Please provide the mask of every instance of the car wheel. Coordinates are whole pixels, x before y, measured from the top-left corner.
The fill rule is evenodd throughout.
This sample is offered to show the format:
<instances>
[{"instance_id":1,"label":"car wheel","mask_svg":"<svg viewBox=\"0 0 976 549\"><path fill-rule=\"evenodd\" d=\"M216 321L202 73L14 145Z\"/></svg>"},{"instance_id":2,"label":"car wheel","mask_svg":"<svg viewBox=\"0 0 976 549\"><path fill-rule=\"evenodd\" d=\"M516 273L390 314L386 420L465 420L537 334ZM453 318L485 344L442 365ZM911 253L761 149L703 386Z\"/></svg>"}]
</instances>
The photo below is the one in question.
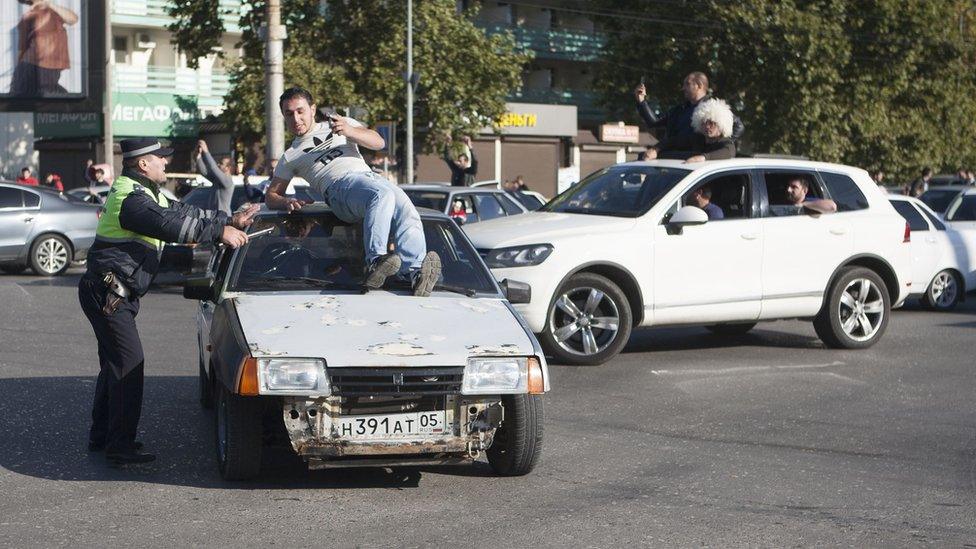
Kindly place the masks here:
<instances>
[{"instance_id":1,"label":"car wheel","mask_svg":"<svg viewBox=\"0 0 976 549\"><path fill-rule=\"evenodd\" d=\"M757 323L754 322L750 323L720 324L704 326L706 329L717 335L724 336L740 336L746 334L755 327Z\"/></svg>"},{"instance_id":2,"label":"car wheel","mask_svg":"<svg viewBox=\"0 0 976 549\"><path fill-rule=\"evenodd\" d=\"M589 365L602 364L617 355L627 343L632 329L632 313L627 298L617 285L605 277L591 273L582 273L570 277L557 292L548 312L546 328L540 336L540 341L552 355L562 362L573 365Z\"/></svg>"},{"instance_id":3,"label":"car wheel","mask_svg":"<svg viewBox=\"0 0 976 549\"><path fill-rule=\"evenodd\" d=\"M3 273L14 275L22 273L28 266L23 264L9 263L11 264L4 264L0 265L0 271L5 272Z\"/></svg>"},{"instance_id":4,"label":"car wheel","mask_svg":"<svg viewBox=\"0 0 976 549\"><path fill-rule=\"evenodd\" d=\"M59 235L49 234L42 236L35 240L31 247L29 256L31 268L38 276L55 276L64 272L70 264L72 257L71 249L68 241Z\"/></svg>"},{"instance_id":5,"label":"car wheel","mask_svg":"<svg viewBox=\"0 0 976 549\"><path fill-rule=\"evenodd\" d=\"M818 335L828 346L836 348L856 349L869 347L878 341L885 331L890 315L891 307L889 295L884 281L873 271L860 267L849 267L841 270L829 289L827 298L820 312L814 321L814 326Z\"/></svg>"},{"instance_id":6,"label":"car wheel","mask_svg":"<svg viewBox=\"0 0 976 549\"><path fill-rule=\"evenodd\" d=\"M263 426L262 417L263 401L258 397L245 397L233 394L218 382L215 416L216 446L219 471L224 480L244 480L254 477L259 472L261 463Z\"/></svg>"},{"instance_id":7,"label":"car wheel","mask_svg":"<svg viewBox=\"0 0 976 549\"><path fill-rule=\"evenodd\" d=\"M503 476L520 476L530 473L536 465L541 454L544 412L542 397L538 395L511 395L502 397L502 403L504 410L504 419L501 425L496 429L491 446L486 452L489 464L496 473Z\"/></svg>"},{"instance_id":8,"label":"car wheel","mask_svg":"<svg viewBox=\"0 0 976 549\"><path fill-rule=\"evenodd\" d=\"M958 276L952 271L947 269L941 271L934 276L926 291L922 299L923 303L930 309L942 311L947 311L953 309L957 304L962 296L961 285Z\"/></svg>"}]
</instances>

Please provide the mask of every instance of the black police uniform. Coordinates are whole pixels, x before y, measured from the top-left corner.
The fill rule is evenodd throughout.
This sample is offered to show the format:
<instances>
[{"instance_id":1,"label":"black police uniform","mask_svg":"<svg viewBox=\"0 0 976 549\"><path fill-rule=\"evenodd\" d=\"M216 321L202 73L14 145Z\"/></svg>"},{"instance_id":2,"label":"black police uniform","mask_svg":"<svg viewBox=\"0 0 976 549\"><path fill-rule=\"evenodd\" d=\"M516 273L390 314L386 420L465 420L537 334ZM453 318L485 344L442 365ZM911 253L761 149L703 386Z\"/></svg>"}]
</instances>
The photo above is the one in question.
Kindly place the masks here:
<instances>
[{"instance_id":1,"label":"black police uniform","mask_svg":"<svg viewBox=\"0 0 976 549\"><path fill-rule=\"evenodd\" d=\"M163 242L219 242L223 228L229 221L228 215L212 210L204 210L178 202L170 203L160 197L157 183L131 170L127 170L113 183L93 246L88 253L87 270L79 283L79 299L83 310L91 324L97 338L100 370L96 385L89 442L90 450L105 449L108 458L122 462L145 462L154 459L153 455L139 453L135 439L142 408L144 356L135 321L139 308L139 297L145 294L157 271ZM122 140L123 159L152 154L165 157L172 154L172 149L162 148L155 139Z\"/></svg>"}]
</instances>

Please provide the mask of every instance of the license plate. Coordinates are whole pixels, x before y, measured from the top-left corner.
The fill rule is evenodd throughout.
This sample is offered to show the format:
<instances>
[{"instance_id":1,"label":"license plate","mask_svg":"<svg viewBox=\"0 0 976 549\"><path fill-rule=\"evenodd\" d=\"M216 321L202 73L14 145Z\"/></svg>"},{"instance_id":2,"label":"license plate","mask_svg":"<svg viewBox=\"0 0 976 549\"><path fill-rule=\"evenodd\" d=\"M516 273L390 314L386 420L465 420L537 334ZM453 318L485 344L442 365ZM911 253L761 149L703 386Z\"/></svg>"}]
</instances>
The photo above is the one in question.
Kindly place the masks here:
<instances>
[{"instance_id":1,"label":"license plate","mask_svg":"<svg viewBox=\"0 0 976 549\"><path fill-rule=\"evenodd\" d=\"M376 439L421 437L428 436L437 436L445 433L445 411L433 411L431 412L416 412L396 414L361 416L350 416L338 418L335 428L339 437L354 439Z\"/></svg>"}]
</instances>

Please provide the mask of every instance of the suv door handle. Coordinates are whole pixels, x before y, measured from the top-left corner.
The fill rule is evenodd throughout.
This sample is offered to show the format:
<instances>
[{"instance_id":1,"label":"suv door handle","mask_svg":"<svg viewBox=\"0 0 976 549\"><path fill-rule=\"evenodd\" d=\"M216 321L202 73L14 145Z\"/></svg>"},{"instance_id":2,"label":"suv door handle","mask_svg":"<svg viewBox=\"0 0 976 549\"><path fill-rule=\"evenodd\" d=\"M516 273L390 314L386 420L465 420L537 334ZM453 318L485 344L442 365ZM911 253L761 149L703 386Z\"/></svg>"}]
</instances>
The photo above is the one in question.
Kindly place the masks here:
<instances>
[{"instance_id":1,"label":"suv door handle","mask_svg":"<svg viewBox=\"0 0 976 549\"><path fill-rule=\"evenodd\" d=\"M746 240L755 240L759 237L759 233L741 233L741 237Z\"/></svg>"},{"instance_id":2,"label":"suv door handle","mask_svg":"<svg viewBox=\"0 0 976 549\"><path fill-rule=\"evenodd\" d=\"M33 221L34 217L33 216L29 216L24 218L24 223L30 223Z\"/></svg>"},{"instance_id":3,"label":"suv door handle","mask_svg":"<svg viewBox=\"0 0 976 549\"><path fill-rule=\"evenodd\" d=\"M847 231L846 228L835 227L830 229L829 228L829 232L834 235L838 235L838 236L846 234Z\"/></svg>"}]
</instances>

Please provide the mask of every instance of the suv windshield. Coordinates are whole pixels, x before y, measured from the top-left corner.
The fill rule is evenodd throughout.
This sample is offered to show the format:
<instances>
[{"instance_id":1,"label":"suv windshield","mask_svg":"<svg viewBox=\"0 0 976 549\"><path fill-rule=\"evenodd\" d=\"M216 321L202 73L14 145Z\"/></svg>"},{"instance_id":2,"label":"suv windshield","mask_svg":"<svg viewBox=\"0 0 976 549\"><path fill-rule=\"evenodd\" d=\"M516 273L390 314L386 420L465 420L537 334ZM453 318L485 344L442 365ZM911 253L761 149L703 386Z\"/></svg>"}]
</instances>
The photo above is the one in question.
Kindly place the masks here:
<instances>
[{"instance_id":1,"label":"suv windshield","mask_svg":"<svg viewBox=\"0 0 976 549\"><path fill-rule=\"evenodd\" d=\"M635 217L644 214L662 196L688 174L690 170L666 167L639 165L612 166L596 172L558 196L542 207L540 211Z\"/></svg>"},{"instance_id":2,"label":"suv windshield","mask_svg":"<svg viewBox=\"0 0 976 549\"><path fill-rule=\"evenodd\" d=\"M364 251L362 224L347 224L330 212L321 213L265 215L257 219L249 232L272 228L270 234L253 238L238 255L227 289L237 291L270 291L315 288L357 290L363 285L363 255ZM442 277L435 289L467 294L498 292L489 273L455 224L449 220L423 219L427 250L438 252L442 262ZM384 290L410 290L410 282L393 276L388 279Z\"/></svg>"}]
</instances>

